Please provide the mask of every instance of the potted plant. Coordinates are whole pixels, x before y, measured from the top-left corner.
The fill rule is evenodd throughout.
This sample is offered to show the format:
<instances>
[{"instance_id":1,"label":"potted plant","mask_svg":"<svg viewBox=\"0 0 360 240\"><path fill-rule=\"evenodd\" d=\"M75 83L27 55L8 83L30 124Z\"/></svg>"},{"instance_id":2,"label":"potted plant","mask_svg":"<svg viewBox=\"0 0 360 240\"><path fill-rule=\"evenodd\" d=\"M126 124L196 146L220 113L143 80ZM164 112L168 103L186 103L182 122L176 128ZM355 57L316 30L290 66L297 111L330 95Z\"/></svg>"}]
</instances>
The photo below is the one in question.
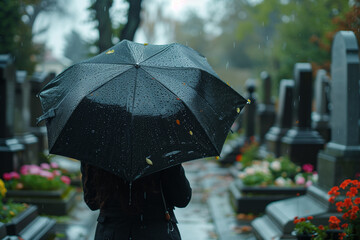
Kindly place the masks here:
<instances>
[{"instance_id":1,"label":"potted plant","mask_svg":"<svg viewBox=\"0 0 360 240\"><path fill-rule=\"evenodd\" d=\"M16 202L24 202L30 204L38 205L40 213L52 215L63 215L67 213L70 208L74 205L76 193L73 188L69 186L71 181L69 177L62 174L57 165L51 164L43 163L39 165L23 165L21 168L19 173L17 172L3 173L3 179L5 180L5 184L8 189L8 193L7 196L11 198Z\"/></svg>"}]
</instances>

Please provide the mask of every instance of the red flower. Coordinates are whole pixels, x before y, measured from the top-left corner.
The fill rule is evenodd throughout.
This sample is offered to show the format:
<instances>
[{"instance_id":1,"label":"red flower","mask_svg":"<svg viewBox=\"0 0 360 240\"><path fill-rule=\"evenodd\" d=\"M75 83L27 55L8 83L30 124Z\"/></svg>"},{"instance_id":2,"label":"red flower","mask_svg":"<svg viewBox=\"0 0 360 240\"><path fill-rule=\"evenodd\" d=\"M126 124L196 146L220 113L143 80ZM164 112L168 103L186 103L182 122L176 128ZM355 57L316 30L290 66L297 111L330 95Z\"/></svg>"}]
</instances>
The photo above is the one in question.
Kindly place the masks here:
<instances>
[{"instance_id":1,"label":"red flower","mask_svg":"<svg viewBox=\"0 0 360 240\"><path fill-rule=\"evenodd\" d=\"M313 216L309 216L308 215L307 220L312 220L313 218Z\"/></svg>"},{"instance_id":2,"label":"red flower","mask_svg":"<svg viewBox=\"0 0 360 240\"><path fill-rule=\"evenodd\" d=\"M348 223L345 223L340 226L343 228L347 228L348 227Z\"/></svg>"},{"instance_id":3,"label":"red flower","mask_svg":"<svg viewBox=\"0 0 360 240\"><path fill-rule=\"evenodd\" d=\"M339 233L339 240L342 240L346 235L346 233Z\"/></svg>"},{"instance_id":4,"label":"red flower","mask_svg":"<svg viewBox=\"0 0 360 240\"><path fill-rule=\"evenodd\" d=\"M348 185L348 184L352 182L350 179L347 179L345 180L341 183L340 188L345 189Z\"/></svg>"},{"instance_id":5,"label":"red flower","mask_svg":"<svg viewBox=\"0 0 360 240\"><path fill-rule=\"evenodd\" d=\"M318 228L320 230L324 230L325 229L323 225L319 225Z\"/></svg>"},{"instance_id":6,"label":"red flower","mask_svg":"<svg viewBox=\"0 0 360 240\"><path fill-rule=\"evenodd\" d=\"M331 196L328 201L331 203L334 203L335 201L335 196Z\"/></svg>"},{"instance_id":7,"label":"red flower","mask_svg":"<svg viewBox=\"0 0 360 240\"><path fill-rule=\"evenodd\" d=\"M236 157L236 161L239 162L241 162L242 158L242 155L240 154L239 153Z\"/></svg>"},{"instance_id":8,"label":"red flower","mask_svg":"<svg viewBox=\"0 0 360 240\"><path fill-rule=\"evenodd\" d=\"M330 223L339 224L340 222L340 220L335 216L330 216L329 221Z\"/></svg>"},{"instance_id":9,"label":"red flower","mask_svg":"<svg viewBox=\"0 0 360 240\"><path fill-rule=\"evenodd\" d=\"M333 187L332 187L330 191L327 193L330 195L336 195L337 193L341 194L337 191L339 191L339 187L335 186Z\"/></svg>"},{"instance_id":10,"label":"red flower","mask_svg":"<svg viewBox=\"0 0 360 240\"><path fill-rule=\"evenodd\" d=\"M295 219L294 222L294 224L296 224L300 222L300 219Z\"/></svg>"},{"instance_id":11,"label":"red flower","mask_svg":"<svg viewBox=\"0 0 360 240\"><path fill-rule=\"evenodd\" d=\"M299 219L301 223L302 222L305 222L307 220L303 217Z\"/></svg>"},{"instance_id":12,"label":"red flower","mask_svg":"<svg viewBox=\"0 0 360 240\"><path fill-rule=\"evenodd\" d=\"M352 198L346 198L343 203L343 207L345 207L347 209L354 204L352 202L351 199Z\"/></svg>"},{"instance_id":13,"label":"red flower","mask_svg":"<svg viewBox=\"0 0 360 240\"><path fill-rule=\"evenodd\" d=\"M354 202L356 204L360 204L360 198L359 197L355 199Z\"/></svg>"}]
</instances>

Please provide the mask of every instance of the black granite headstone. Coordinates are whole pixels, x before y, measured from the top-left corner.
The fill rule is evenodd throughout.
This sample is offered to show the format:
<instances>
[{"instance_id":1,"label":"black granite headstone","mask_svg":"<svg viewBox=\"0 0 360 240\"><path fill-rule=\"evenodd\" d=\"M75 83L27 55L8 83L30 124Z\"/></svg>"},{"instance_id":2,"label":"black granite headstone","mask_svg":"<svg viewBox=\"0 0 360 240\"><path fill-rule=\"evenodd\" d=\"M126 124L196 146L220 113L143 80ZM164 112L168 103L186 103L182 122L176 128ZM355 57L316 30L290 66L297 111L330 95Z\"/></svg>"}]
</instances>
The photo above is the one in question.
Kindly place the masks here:
<instances>
[{"instance_id":1,"label":"black granite headstone","mask_svg":"<svg viewBox=\"0 0 360 240\"><path fill-rule=\"evenodd\" d=\"M317 131L313 130L311 127L311 116L312 94L312 69L310 63L297 63L294 68L295 86L294 105L295 103L294 114L295 121L292 128L290 129L282 139L282 155L288 155L294 163L301 165L310 163L316 167L317 155L320 149L323 149L324 145L324 141Z\"/></svg>"},{"instance_id":2,"label":"black granite headstone","mask_svg":"<svg viewBox=\"0 0 360 240\"><path fill-rule=\"evenodd\" d=\"M248 93L247 97L250 101L250 104L246 106L245 113L246 118L245 133L245 141L251 141L254 137L255 139L255 129L256 109L256 103L255 92L256 88L255 81L254 79L248 79L246 82L246 88Z\"/></svg>"},{"instance_id":3,"label":"black granite headstone","mask_svg":"<svg viewBox=\"0 0 360 240\"><path fill-rule=\"evenodd\" d=\"M24 145L24 162L27 164L38 164L39 155L38 150L38 141L37 137L33 134L29 132L30 122L30 85L29 80L27 77L27 71L16 71L15 104L15 138L19 140L20 143Z\"/></svg>"},{"instance_id":4,"label":"black granite headstone","mask_svg":"<svg viewBox=\"0 0 360 240\"><path fill-rule=\"evenodd\" d=\"M271 98L271 80L270 75L266 72L262 72L261 75L262 84L263 92L263 96L262 103L258 105L257 112L258 124L258 128L259 144L261 145L266 142L265 141L265 136L266 134L273 125L275 120L275 108Z\"/></svg>"},{"instance_id":5,"label":"black granite headstone","mask_svg":"<svg viewBox=\"0 0 360 240\"><path fill-rule=\"evenodd\" d=\"M354 178L356 173L360 173L360 151L359 130L360 107L359 98L359 81L360 77L359 70L360 65L359 56L359 50L356 38L353 32L347 31L341 31L336 34L333 44L332 49L331 78L331 102L332 106L331 127L331 140L327 145L325 151L321 152L318 157L319 171L319 186L329 190L333 186L338 184L343 180L347 178Z\"/></svg>"},{"instance_id":6,"label":"black granite headstone","mask_svg":"<svg viewBox=\"0 0 360 240\"><path fill-rule=\"evenodd\" d=\"M314 216L312 222L318 225L328 225L329 216L335 215L341 218L342 213L336 212L336 206L328 201L329 197L328 192L333 186L338 186L345 179L356 179L354 175L360 171L360 154L359 127L358 123L360 115L359 100L359 82L360 76L359 69L360 65L358 44L354 33L349 31L341 31L336 34L332 47L331 80L331 101L332 105L331 118L331 141L327 144L325 149L318 154L318 168L319 180L317 185L309 187L306 195L273 203L267 206L265 216L255 219L252 223L253 229L257 239L271 239L275 238L284 239L292 238L291 233L294 229L293 220L295 216L301 217Z\"/></svg>"},{"instance_id":7,"label":"black granite headstone","mask_svg":"<svg viewBox=\"0 0 360 240\"><path fill-rule=\"evenodd\" d=\"M294 82L293 80L283 79L280 83L278 110L276 117L275 125L271 127L265 136L267 152L274 155L276 157L281 157L281 139L292 126L293 112L293 100Z\"/></svg>"},{"instance_id":8,"label":"black granite headstone","mask_svg":"<svg viewBox=\"0 0 360 240\"><path fill-rule=\"evenodd\" d=\"M14 138L14 115L15 93L15 80L16 82L15 69L13 63L12 57L9 55L0 55L0 176L5 172L16 170L23 162L23 154L24 146L20 144L18 140Z\"/></svg>"},{"instance_id":9,"label":"black granite headstone","mask_svg":"<svg viewBox=\"0 0 360 240\"><path fill-rule=\"evenodd\" d=\"M326 72L323 68L317 71L315 83L315 110L312 114L312 128L319 132L322 137L326 142L330 141L330 111L329 107L330 89L330 82Z\"/></svg>"}]
</instances>

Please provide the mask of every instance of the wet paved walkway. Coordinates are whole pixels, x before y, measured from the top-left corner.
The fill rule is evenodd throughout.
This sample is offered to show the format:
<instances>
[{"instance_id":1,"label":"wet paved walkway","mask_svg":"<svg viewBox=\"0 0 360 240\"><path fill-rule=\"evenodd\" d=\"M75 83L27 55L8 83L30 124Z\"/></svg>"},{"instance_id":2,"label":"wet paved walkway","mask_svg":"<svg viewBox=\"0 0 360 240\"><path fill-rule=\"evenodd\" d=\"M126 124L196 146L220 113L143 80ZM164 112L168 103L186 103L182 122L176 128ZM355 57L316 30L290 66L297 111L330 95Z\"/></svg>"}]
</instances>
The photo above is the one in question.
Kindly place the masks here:
<instances>
[{"instance_id":1,"label":"wet paved walkway","mask_svg":"<svg viewBox=\"0 0 360 240\"><path fill-rule=\"evenodd\" d=\"M193 191L192 200L186 208L176 208L175 213L179 223L178 225L183 240L256 240L251 232L243 230L250 226L250 221L240 221L236 219L236 216L231 207L228 195L228 187L233 179L229 168L219 166L215 161L202 159L185 163L183 165L185 169L186 175L190 182ZM89 210L83 201L81 201L82 196L80 193L78 206L72 210L69 215L70 219L64 224L57 224L57 228L58 232L66 233L67 237L57 239L61 240L65 239L70 240L93 240L96 225L97 211L93 212Z\"/></svg>"}]
</instances>

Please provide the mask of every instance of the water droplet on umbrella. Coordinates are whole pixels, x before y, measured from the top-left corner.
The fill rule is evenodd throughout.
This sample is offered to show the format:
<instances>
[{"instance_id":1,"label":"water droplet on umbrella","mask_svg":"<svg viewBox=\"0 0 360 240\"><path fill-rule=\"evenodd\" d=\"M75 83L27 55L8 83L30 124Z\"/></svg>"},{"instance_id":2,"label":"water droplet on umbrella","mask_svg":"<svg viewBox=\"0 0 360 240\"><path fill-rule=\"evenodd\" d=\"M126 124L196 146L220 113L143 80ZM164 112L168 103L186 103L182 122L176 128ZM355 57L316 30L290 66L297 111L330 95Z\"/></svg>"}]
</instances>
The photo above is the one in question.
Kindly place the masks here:
<instances>
[{"instance_id":1,"label":"water droplet on umbrella","mask_svg":"<svg viewBox=\"0 0 360 240\"><path fill-rule=\"evenodd\" d=\"M247 99L247 104L251 104L251 100L249 99Z\"/></svg>"},{"instance_id":2,"label":"water droplet on umbrella","mask_svg":"<svg viewBox=\"0 0 360 240\"><path fill-rule=\"evenodd\" d=\"M106 53L106 54L110 54L114 53L114 49L110 50L109 49Z\"/></svg>"},{"instance_id":3,"label":"water droplet on umbrella","mask_svg":"<svg viewBox=\"0 0 360 240\"><path fill-rule=\"evenodd\" d=\"M91 133L95 133L95 130L91 130Z\"/></svg>"},{"instance_id":4,"label":"water droplet on umbrella","mask_svg":"<svg viewBox=\"0 0 360 240\"><path fill-rule=\"evenodd\" d=\"M217 160L221 158L218 156L215 157Z\"/></svg>"},{"instance_id":5,"label":"water droplet on umbrella","mask_svg":"<svg viewBox=\"0 0 360 240\"><path fill-rule=\"evenodd\" d=\"M144 43L144 46L147 46L148 44L149 43Z\"/></svg>"},{"instance_id":6,"label":"water droplet on umbrella","mask_svg":"<svg viewBox=\"0 0 360 240\"><path fill-rule=\"evenodd\" d=\"M191 131L188 132L190 133L188 134L193 135L193 132Z\"/></svg>"},{"instance_id":7,"label":"water droplet on umbrella","mask_svg":"<svg viewBox=\"0 0 360 240\"><path fill-rule=\"evenodd\" d=\"M237 110L237 113L240 113L240 108L235 109Z\"/></svg>"},{"instance_id":8,"label":"water droplet on umbrella","mask_svg":"<svg viewBox=\"0 0 360 240\"><path fill-rule=\"evenodd\" d=\"M176 121L177 125L180 125L180 120L177 119Z\"/></svg>"}]
</instances>

